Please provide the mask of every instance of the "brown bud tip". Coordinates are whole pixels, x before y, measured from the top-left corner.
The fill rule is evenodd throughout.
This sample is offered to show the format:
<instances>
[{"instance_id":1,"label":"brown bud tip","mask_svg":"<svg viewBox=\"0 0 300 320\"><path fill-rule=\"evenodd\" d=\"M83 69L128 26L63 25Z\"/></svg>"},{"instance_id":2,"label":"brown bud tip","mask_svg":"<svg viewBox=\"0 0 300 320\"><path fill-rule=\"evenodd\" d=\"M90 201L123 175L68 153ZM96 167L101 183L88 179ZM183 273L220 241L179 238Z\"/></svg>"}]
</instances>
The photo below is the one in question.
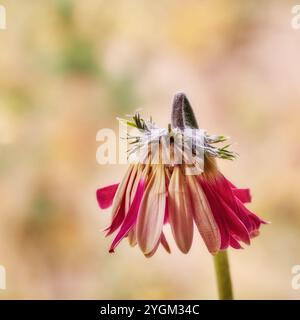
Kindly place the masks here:
<instances>
[{"instance_id":1,"label":"brown bud tip","mask_svg":"<svg viewBox=\"0 0 300 320\"><path fill-rule=\"evenodd\" d=\"M183 129L187 127L194 128L198 128L198 124L196 119L192 108L184 92L180 92L176 94L175 94L173 102L172 111L172 125L173 127L177 127L181 129Z\"/></svg>"}]
</instances>

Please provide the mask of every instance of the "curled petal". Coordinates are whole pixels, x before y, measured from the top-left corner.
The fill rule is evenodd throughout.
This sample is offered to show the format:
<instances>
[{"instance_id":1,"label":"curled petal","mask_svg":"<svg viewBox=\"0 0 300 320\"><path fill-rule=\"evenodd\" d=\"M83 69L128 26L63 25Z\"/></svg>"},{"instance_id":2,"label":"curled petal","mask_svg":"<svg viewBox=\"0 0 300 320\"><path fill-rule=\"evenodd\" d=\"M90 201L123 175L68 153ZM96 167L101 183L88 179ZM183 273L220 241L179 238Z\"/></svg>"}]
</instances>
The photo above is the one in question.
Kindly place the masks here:
<instances>
[{"instance_id":1,"label":"curled petal","mask_svg":"<svg viewBox=\"0 0 300 320\"><path fill-rule=\"evenodd\" d=\"M154 247L149 253L145 253L145 255L144 253L145 257L149 258L153 256L156 252L159 246L160 242L160 240L159 240Z\"/></svg>"},{"instance_id":2,"label":"curled petal","mask_svg":"<svg viewBox=\"0 0 300 320\"><path fill-rule=\"evenodd\" d=\"M242 241L247 244L250 244L250 235L247 228L246 227L231 208L221 199L221 203L222 203L228 228L229 228L231 234L234 235L237 239Z\"/></svg>"},{"instance_id":3,"label":"curled petal","mask_svg":"<svg viewBox=\"0 0 300 320\"><path fill-rule=\"evenodd\" d=\"M234 248L235 249L243 249L239 242L231 236L230 239L230 246Z\"/></svg>"},{"instance_id":4,"label":"curled petal","mask_svg":"<svg viewBox=\"0 0 300 320\"><path fill-rule=\"evenodd\" d=\"M114 252L115 247L119 244L119 243L128 233L133 227L135 225L137 218L138 212L140 205L144 192L144 184L145 184L143 179L141 179L138 187L132 204L130 208L128 213L125 218L122 225L111 246L109 252Z\"/></svg>"},{"instance_id":5,"label":"curled petal","mask_svg":"<svg viewBox=\"0 0 300 320\"><path fill-rule=\"evenodd\" d=\"M113 218L111 223L109 227L108 227L103 231L107 231L106 236L106 237L112 234L113 233L120 227L124 220L125 216L125 209L124 200L121 205L119 207L116 213Z\"/></svg>"},{"instance_id":6,"label":"curled petal","mask_svg":"<svg viewBox=\"0 0 300 320\"><path fill-rule=\"evenodd\" d=\"M226 179L223 175L219 174L218 178L216 179L217 183L218 190L224 202L233 210L236 215L242 222L245 226L251 238L257 235L261 224L267 223L261 219L245 207L244 203L251 201L250 189L239 189L234 186L230 181Z\"/></svg>"},{"instance_id":7,"label":"curled petal","mask_svg":"<svg viewBox=\"0 0 300 320\"><path fill-rule=\"evenodd\" d=\"M135 226L129 231L128 236L128 240L131 247L132 245L132 247L136 245L137 243L136 233Z\"/></svg>"},{"instance_id":8,"label":"curled petal","mask_svg":"<svg viewBox=\"0 0 300 320\"><path fill-rule=\"evenodd\" d=\"M227 182L222 177L218 180L219 177L210 178L205 179L205 178L199 179L209 203L220 230L221 236L221 249L227 248L230 244L230 240L232 236L238 241L242 241L248 244L250 243L250 222L247 215L241 215L241 214L237 205L236 199L231 192L231 188Z\"/></svg>"},{"instance_id":9,"label":"curled petal","mask_svg":"<svg viewBox=\"0 0 300 320\"><path fill-rule=\"evenodd\" d=\"M149 254L155 247L160 239L164 220L166 200L166 191L164 169L162 165L157 165L156 171L153 174L146 188L141 204L138 217L137 224L137 240L139 245L141 249L145 255Z\"/></svg>"},{"instance_id":10,"label":"curled petal","mask_svg":"<svg viewBox=\"0 0 300 320\"><path fill-rule=\"evenodd\" d=\"M130 177L132 173L134 167L130 166L127 171L122 181L119 185L114 198L112 205L112 221L110 226L105 229L105 231L108 231L106 235L107 236L111 234L117 230L119 228L123 221L127 212L126 213L125 205L125 201L126 189L128 185Z\"/></svg>"},{"instance_id":11,"label":"curled petal","mask_svg":"<svg viewBox=\"0 0 300 320\"><path fill-rule=\"evenodd\" d=\"M261 224L265 224L269 223L265 221L260 218L245 207L242 202L238 199L237 200L237 204L240 215L245 216L246 216L249 222L249 225L248 230L250 234L251 237L253 237L257 236L259 232L258 232L261 225Z\"/></svg>"},{"instance_id":12,"label":"curled petal","mask_svg":"<svg viewBox=\"0 0 300 320\"><path fill-rule=\"evenodd\" d=\"M135 181L133 182L130 194L129 203L129 205L131 205L137 190L140 179L142 178L143 168L142 166L138 166L137 172L135 177ZM135 226L129 231L128 235L128 239L129 243L131 246L135 246L137 243L136 231L136 227Z\"/></svg>"},{"instance_id":13,"label":"curled petal","mask_svg":"<svg viewBox=\"0 0 300 320\"><path fill-rule=\"evenodd\" d=\"M113 218L117 213L119 208L122 203L125 196L126 190L132 171L134 167L132 164L128 169L117 190L112 204L112 214Z\"/></svg>"},{"instance_id":14,"label":"curled petal","mask_svg":"<svg viewBox=\"0 0 300 320\"><path fill-rule=\"evenodd\" d=\"M232 191L235 196L236 197L243 203L249 203L251 202L251 198L250 189L245 189L233 188Z\"/></svg>"},{"instance_id":15,"label":"curled petal","mask_svg":"<svg viewBox=\"0 0 300 320\"><path fill-rule=\"evenodd\" d=\"M138 184L139 180L135 179L137 178L138 166L136 165L134 166L133 167L126 187L125 196L125 213L127 213L130 207L132 200L133 186L136 180Z\"/></svg>"},{"instance_id":16,"label":"curled petal","mask_svg":"<svg viewBox=\"0 0 300 320\"><path fill-rule=\"evenodd\" d=\"M218 197L216 193L210 186L207 179L202 178L199 180L202 188L208 201L209 205L214 216L216 222L219 228L221 238L221 242L220 249L226 249L229 245L230 240L230 236L226 221L224 216L222 206L220 205Z\"/></svg>"},{"instance_id":17,"label":"curled petal","mask_svg":"<svg viewBox=\"0 0 300 320\"><path fill-rule=\"evenodd\" d=\"M163 232L162 231L161 239L161 243L165 250L169 253L171 253L171 250L167 241Z\"/></svg>"},{"instance_id":18,"label":"curled petal","mask_svg":"<svg viewBox=\"0 0 300 320\"><path fill-rule=\"evenodd\" d=\"M130 198L129 203L131 205L133 201L135 195L140 181L142 177L143 170L143 166L139 165L138 166L134 182L133 182L130 194Z\"/></svg>"},{"instance_id":19,"label":"curled petal","mask_svg":"<svg viewBox=\"0 0 300 320\"><path fill-rule=\"evenodd\" d=\"M171 175L168 169L165 170L166 176L166 200L165 211L164 224L167 224L169 220L169 200L168 189L170 181Z\"/></svg>"},{"instance_id":20,"label":"curled petal","mask_svg":"<svg viewBox=\"0 0 300 320\"><path fill-rule=\"evenodd\" d=\"M168 192L168 202L169 220L174 238L178 247L183 253L187 253L190 249L192 244L193 236L193 229L192 206L191 199L189 191L186 184L186 176L183 175L179 166L176 166L171 177Z\"/></svg>"},{"instance_id":21,"label":"curled petal","mask_svg":"<svg viewBox=\"0 0 300 320\"><path fill-rule=\"evenodd\" d=\"M251 224L247 215L242 213L238 205L238 202L241 202L238 197L236 197L234 193L234 189L232 189L233 184L228 180L220 173L219 173L212 182L213 187L214 187L216 192L217 192L224 203L230 208L246 227L250 234ZM243 206L244 208L246 207L242 203L242 208Z\"/></svg>"},{"instance_id":22,"label":"curled petal","mask_svg":"<svg viewBox=\"0 0 300 320\"><path fill-rule=\"evenodd\" d=\"M209 251L214 254L218 252L220 248L221 244L221 235L219 229L205 195L195 176L187 176L189 189L190 190L192 206L192 211L194 220L199 231Z\"/></svg>"},{"instance_id":23,"label":"curled petal","mask_svg":"<svg viewBox=\"0 0 300 320\"><path fill-rule=\"evenodd\" d=\"M159 246L159 244L163 244L162 245L164 248L168 253L171 253L171 251L167 241L163 232L162 231L160 241L158 241L154 248L150 253L144 255L148 258L152 257L156 252Z\"/></svg>"},{"instance_id":24,"label":"curled petal","mask_svg":"<svg viewBox=\"0 0 300 320\"><path fill-rule=\"evenodd\" d=\"M97 200L99 205L101 209L106 209L110 207L112 205L114 197L118 188L119 184L115 184L102 188L98 189L96 193Z\"/></svg>"},{"instance_id":25,"label":"curled petal","mask_svg":"<svg viewBox=\"0 0 300 320\"><path fill-rule=\"evenodd\" d=\"M223 177L226 181L229 187L231 188L234 195L235 196L242 202L245 203L250 203L252 199L251 195L250 190L249 188L238 188L230 181L224 177Z\"/></svg>"},{"instance_id":26,"label":"curled petal","mask_svg":"<svg viewBox=\"0 0 300 320\"><path fill-rule=\"evenodd\" d=\"M169 221L169 197L167 193L166 196L166 200L165 211L164 220L164 224L167 224Z\"/></svg>"}]
</instances>

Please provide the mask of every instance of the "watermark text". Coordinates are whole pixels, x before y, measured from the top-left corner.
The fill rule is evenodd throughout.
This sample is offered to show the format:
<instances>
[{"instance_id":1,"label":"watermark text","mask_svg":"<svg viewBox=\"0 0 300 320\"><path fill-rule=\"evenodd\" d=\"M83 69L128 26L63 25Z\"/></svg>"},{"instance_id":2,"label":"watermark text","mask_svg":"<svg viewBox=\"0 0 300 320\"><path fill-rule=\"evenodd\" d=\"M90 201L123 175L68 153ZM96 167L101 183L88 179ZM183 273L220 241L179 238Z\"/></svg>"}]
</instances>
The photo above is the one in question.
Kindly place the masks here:
<instances>
[{"instance_id":1,"label":"watermark text","mask_svg":"<svg viewBox=\"0 0 300 320\"><path fill-rule=\"evenodd\" d=\"M5 290L6 288L6 271L4 266L0 265L0 290Z\"/></svg>"},{"instance_id":2,"label":"watermark text","mask_svg":"<svg viewBox=\"0 0 300 320\"><path fill-rule=\"evenodd\" d=\"M300 265L294 265L292 268L292 273L294 276L293 275L291 284L293 289L295 290L299 290L300 288Z\"/></svg>"},{"instance_id":3,"label":"watermark text","mask_svg":"<svg viewBox=\"0 0 300 320\"><path fill-rule=\"evenodd\" d=\"M4 6L0 4L0 30L5 30L7 26L6 17L6 8Z\"/></svg>"},{"instance_id":4,"label":"watermark text","mask_svg":"<svg viewBox=\"0 0 300 320\"><path fill-rule=\"evenodd\" d=\"M291 12L293 16L292 20L291 21L291 27L296 30L299 30L300 28L300 5L296 5L292 7Z\"/></svg>"}]
</instances>

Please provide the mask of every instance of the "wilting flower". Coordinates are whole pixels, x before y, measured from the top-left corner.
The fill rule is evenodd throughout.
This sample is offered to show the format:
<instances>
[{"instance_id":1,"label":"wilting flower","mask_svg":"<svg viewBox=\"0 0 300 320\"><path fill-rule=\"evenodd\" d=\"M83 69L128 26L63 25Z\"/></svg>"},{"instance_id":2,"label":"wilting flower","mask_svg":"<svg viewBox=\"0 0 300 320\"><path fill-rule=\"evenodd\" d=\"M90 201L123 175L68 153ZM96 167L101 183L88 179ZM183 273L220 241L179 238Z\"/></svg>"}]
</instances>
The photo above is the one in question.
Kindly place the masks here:
<instances>
[{"instance_id":1,"label":"wilting flower","mask_svg":"<svg viewBox=\"0 0 300 320\"><path fill-rule=\"evenodd\" d=\"M261 223L266 223L246 208L244 204L251 201L250 189L240 189L227 180L218 169L216 163L216 158L231 159L235 158L236 154L228 150L229 145L219 149L214 144L225 141L225 136L210 136L206 132L196 129L191 131L186 129L197 128L197 123L188 101L184 94L177 94L174 99L172 121L172 126L167 129L158 129L152 120L146 121L137 114L127 124L138 129L139 134L127 137L134 140L129 155L140 159L130 165L121 183L113 185L97 190L97 199L101 209L105 209L112 206L112 222L106 230L106 235L116 234L109 251L113 252L122 239L127 238L132 246L138 244L145 256L150 257L155 253L160 244L170 253L170 249L163 230L165 224L170 224L173 236L178 247L183 253L187 253L191 248L195 224L201 236L209 251L213 254L230 246L237 249L241 248L241 243L250 244L250 239L258 235ZM176 159L176 154L182 158L181 162Z\"/></svg>"}]
</instances>

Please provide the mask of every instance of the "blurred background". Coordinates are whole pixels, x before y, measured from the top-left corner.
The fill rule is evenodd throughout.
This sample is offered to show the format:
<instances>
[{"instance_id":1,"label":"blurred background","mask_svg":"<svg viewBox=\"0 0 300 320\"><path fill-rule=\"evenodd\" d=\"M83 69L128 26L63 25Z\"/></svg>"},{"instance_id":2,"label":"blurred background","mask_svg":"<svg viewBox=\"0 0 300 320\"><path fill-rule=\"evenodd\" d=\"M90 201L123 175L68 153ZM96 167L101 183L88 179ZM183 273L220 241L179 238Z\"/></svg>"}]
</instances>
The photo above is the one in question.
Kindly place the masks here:
<instances>
[{"instance_id":1,"label":"blurred background","mask_svg":"<svg viewBox=\"0 0 300 320\"><path fill-rule=\"evenodd\" d=\"M262 227L261 235L245 250L229 251L236 299L300 299L300 290L292 290L292 266L300 263L300 199L299 195L300 161L300 89L300 32L291 27L291 9L296 1L180 0L145 1L57 0L31 1L1 0L7 11L7 30L0 30L0 263L7 271L7 290L0 290L0 298L37 299L216 299L217 294L212 259L198 236L189 255L181 255L171 239L172 255L159 250L153 258L147 260L137 248L130 248L124 240L113 255L107 253L111 239L105 238L101 230L110 223L110 210L100 211L95 198L96 188L120 181L127 167L120 165L99 166L96 161L96 132L102 128L118 129L116 117L131 113L141 107L145 116L151 115L163 127L169 122L173 95L180 90L185 91L195 109L200 125L211 133L228 135L241 158L234 162L218 161L223 173L237 185L251 188L253 197L251 209L272 224ZM167 238L172 238L168 229Z\"/></svg>"}]
</instances>

